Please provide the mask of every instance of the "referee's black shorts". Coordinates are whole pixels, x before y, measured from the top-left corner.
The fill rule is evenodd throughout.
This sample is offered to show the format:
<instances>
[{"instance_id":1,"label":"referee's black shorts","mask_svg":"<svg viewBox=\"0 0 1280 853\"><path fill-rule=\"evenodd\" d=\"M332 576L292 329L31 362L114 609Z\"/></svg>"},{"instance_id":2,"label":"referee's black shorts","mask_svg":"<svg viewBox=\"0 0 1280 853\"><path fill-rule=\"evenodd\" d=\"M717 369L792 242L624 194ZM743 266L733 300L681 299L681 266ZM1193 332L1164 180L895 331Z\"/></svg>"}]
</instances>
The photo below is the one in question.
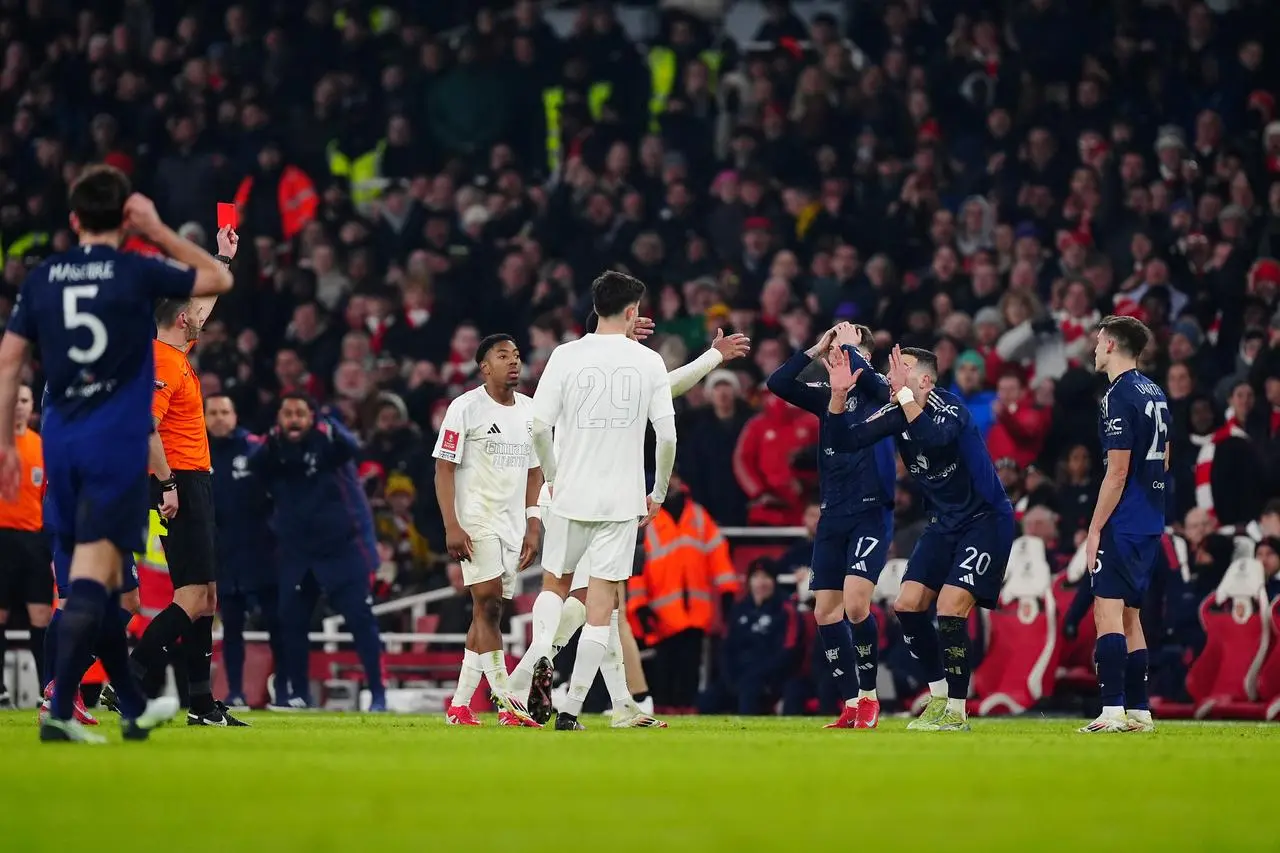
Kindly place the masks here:
<instances>
[{"instance_id":1,"label":"referee's black shorts","mask_svg":"<svg viewBox=\"0 0 1280 853\"><path fill-rule=\"evenodd\" d=\"M184 471L174 470L173 475L176 482L179 506L177 514L167 522L166 533L161 538L170 577L175 590L185 586L209 584L215 582L216 555L215 550L215 521L211 473L203 471ZM152 479L155 503L159 505L161 496L158 481Z\"/></svg>"},{"instance_id":2,"label":"referee's black shorts","mask_svg":"<svg viewBox=\"0 0 1280 853\"><path fill-rule=\"evenodd\" d=\"M26 605L52 605L54 599L51 557L48 541L43 532L1 528L0 533L0 610L11 611Z\"/></svg>"}]
</instances>

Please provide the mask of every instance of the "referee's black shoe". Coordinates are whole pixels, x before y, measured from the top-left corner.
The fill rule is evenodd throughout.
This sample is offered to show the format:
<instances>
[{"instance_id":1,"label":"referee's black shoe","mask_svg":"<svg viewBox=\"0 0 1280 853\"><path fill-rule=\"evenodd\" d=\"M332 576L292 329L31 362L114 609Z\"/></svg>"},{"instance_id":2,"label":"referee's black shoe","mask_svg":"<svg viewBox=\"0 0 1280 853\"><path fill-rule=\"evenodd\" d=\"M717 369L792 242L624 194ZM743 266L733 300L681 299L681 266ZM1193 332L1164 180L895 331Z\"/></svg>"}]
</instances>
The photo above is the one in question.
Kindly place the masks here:
<instances>
[{"instance_id":1,"label":"referee's black shoe","mask_svg":"<svg viewBox=\"0 0 1280 853\"><path fill-rule=\"evenodd\" d=\"M223 702L215 700L212 708L201 713L189 709L187 716L187 722L189 726L233 727L250 727L250 724L233 716Z\"/></svg>"}]
</instances>

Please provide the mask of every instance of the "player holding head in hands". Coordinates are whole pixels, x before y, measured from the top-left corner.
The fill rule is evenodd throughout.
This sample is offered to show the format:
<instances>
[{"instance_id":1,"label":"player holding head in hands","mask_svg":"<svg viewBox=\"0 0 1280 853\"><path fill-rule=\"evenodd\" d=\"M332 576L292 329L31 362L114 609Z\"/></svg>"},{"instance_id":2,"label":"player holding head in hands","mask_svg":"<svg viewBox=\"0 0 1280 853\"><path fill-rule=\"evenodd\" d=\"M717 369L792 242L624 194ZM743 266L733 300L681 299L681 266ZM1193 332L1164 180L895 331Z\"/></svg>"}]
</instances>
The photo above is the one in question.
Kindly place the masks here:
<instances>
[{"instance_id":1,"label":"player holding head in hands","mask_svg":"<svg viewBox=\"0 0 1280 853\"><path fill-rule=\"evenodd\" d=\"M537 500L542 484L541 470L532 448L533 400L515 391L520 381L521 357L512 336L497 333L481 340L475 356L484 384L452 400L447 410L434 451L437 499L443 515L450 558L461 560L464 581L471 592L474 607L457 688L446 714L448 724L480 725L469 705L483 673L499 706L499 725L539 727L509 688L499 623L504 603L513 597L517 573L531 564L537 552L540 530Z\"/></svg>"},{"instance_id":2,"label":"player holding head in hands","mask_svg":"<svg viewBox=\"0 0 1280 853\"><path fill-rule=\"evenodd\" d=\"M553 351L535 394L533 441L553 501L544 523L548 532L543 565L561 575L574 569L589 571L586 622L581 634L566 705L557 718L556 729L579 729L577 716L609 646L616 645L619 587L631 574L638 526L651 520L665 500L676 451L676 434L669 378L660 355L631 339L645 289L641 282L625 274L607 270L592 285L593 306L600 319L597 331ZM644 448L646 421L653 424L656 437L654 489L645 496ZM554 427L558 452L551 439Z\"/></svg>"},{"instance_id":3,"label":"player holding head in hands","mask_svg":"<svg viewBox=\"0 0 1280 853\"><path fill-rule=\"evenodd\" d=\"M1103 709L1099 717L1079 731L1089 733L1154 730L1147 694L1147 650L1139 609L1152 575L1165 525L1166 477L1170 462L1169 428L1170 414L1162 388L1138 371L1135 362L1152 337L1146 326L1132 317L1108 316L1099 323L1094 365L1111 383L1099 407L1099 428L1106 469L1086 540L1086 563L1091 573L1096 631L1095 659Z\"/></svg>"},{"instance_id":4,"label":"player holding head in hands","mask_svg":"<svg viewBox=\"0 0 1280 853\"><path fill-rule=\"evenodd\" d=\"M21 463L15 451L14 411L21 372L32 346L38 346L50 393L43 431L49 501L46 507L50 529L72 553L65 613L60 620L51 714L40 727L42 741L100 742L104 740L72 719L73 704L90 650L95 646L119 698L126 737L140 739L177 712L177 701L167 696L148 703L129 670L127 641L119 603L123 555L142 550L148 507L147 462L154 374L152 307L157 299L216 295L230 289L233 280L226 266L161 223L151 200L132 192L124 174L108 167L92 167L84 171L69 191L70 225L79 237L79 245L42 263L25 279L0 347L0 496L11 500L18 491ZM127 230L138 232L172 258L172 262L123 253L119 248Z\"/></svg>"},{"instance_id":5,"label":"player holding head in hands","mask_svg":"<svg viewBox=\"0 0 1280 853\"><path fill-rule=\"evenodd\" d=\"M941 731L968 730L966 707L971 672L966 624L974 605L996 607L1014 535L1013 511L980 432L966 408L954 394L936 388L937 360L929 350L893 347L887 376L893 401L864 420L846 410L847 393L865 373L866 368L850 369L850 357L841 348L832 349L826 361L832 390L829 408L832 423L831 444L837 453L868 447L888 436L895 436L900 455L926 497L930 521L910 557L895 610L906 641L923 669L932 696L924 712L908 726L914 730ZM936 601L938 618L936 629L929 612Z\"/></svg>"},{"instance_id":6,"label":"player holding head in hands","mask_svg":"<svg viewBox=\"0 0 1280 853\"><path fill-rule=\"evenodd\" d=\"M841 348L859 373L858 384L846 394L844 411L864 421L889 401L889 383L868 367L874 341L869 327L843 323L826 332L810 350L796 352L767 379L768 388L778 397L821 418L818 458L821 516L814 541L810 587L815 593L814 614L826 661L845 703L839 718L827 727L869 729L878 726L879 706L876 690L878 646L878 627L870 608L872 593L884 567L892 535L894 488L896 472L893 439L888 437L853 453L835 453L831 443L832 418L828 410L831 394L825 383L800 382L801 373L817 358L823 358L835 347Z\"/></svg>"}]
</instances>

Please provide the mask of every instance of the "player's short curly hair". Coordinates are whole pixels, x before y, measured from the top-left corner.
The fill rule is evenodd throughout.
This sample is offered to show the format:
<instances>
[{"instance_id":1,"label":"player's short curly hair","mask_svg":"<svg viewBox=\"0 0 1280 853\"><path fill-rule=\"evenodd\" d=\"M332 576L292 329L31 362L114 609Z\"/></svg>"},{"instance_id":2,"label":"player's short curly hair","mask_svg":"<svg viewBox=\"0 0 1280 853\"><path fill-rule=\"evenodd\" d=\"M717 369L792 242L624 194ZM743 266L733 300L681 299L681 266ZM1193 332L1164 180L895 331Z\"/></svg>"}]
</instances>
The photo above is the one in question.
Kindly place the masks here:
<instances>
[{"instance_id":1,"label":"player's short curly hair","mask_svg":"<svg viewBox=\"0 0 1280 853\"><path fill-rule=\"evenodd\" d=\"M1147 326L1135 318L1127 316L1109 315L1100 321L1097 328L1100 334L1105 334L1118 344L1121 350L1128 355L1135 358L1143 352L1151 339L1151 333Z\"/></svg>"},{"instance_id":2,"label":"player's short curly hair","mask_svg":"<svg viewBox=\"0 0 1280 853\"><path fill-rule=\"evenodd\" d=\"M479 342L475 356L475 361L477 365L481 364L493 348L500 343L508 342L514 345L515 341L511 335L503 333L497 333L487 336Z\"/></svg>"},{"instance_id":3,"label":"player's short curly hair","mask_svg":"<svg viewBox=\"0 0 1280 853\"><path fill-rule=\"evenodd\" d=\"M594 310L602 318L614 317L620 314L629 306L642 300L646 291L645 285L637 279L627 274L609 269L596 278L592 285L592 297Z\"/></svg>"}]
</instances>

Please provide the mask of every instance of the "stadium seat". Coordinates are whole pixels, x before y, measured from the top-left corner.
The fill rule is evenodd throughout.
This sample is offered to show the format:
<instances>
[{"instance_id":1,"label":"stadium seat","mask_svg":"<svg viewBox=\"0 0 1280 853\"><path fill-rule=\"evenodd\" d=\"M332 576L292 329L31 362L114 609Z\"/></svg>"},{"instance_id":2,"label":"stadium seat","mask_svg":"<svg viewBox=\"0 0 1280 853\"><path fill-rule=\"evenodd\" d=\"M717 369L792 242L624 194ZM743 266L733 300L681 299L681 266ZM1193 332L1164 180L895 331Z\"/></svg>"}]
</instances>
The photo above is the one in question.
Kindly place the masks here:
<instances>
[{"instance_id":1,"label":"stadium seat","mask_svg":"<svg viewBox=\"0 0 1280 853\"><path fill-rule=\"evenodd\" d=\"M1270 604L1271 622L1271 647L1263 664L1259 671L1257 681L1257 693L1259 702L1264 706L1264 718L1270 721L1280 718L1280 596Z\"/></svg>"},{"instance_id":2,"label":"stadium seat","mask_svg":"<svg viewBox=\"0 0 1280 853\"><path fill-rule=\"evenodd\" d=\"M978 715L1022 713L1053 691L1059 654L1057 605L1043 539L1023 536L1014 542L998 607L987 615L987 647L985 656L974 672L973 681Z\"/></svg>"},{"instance_id":3,"label":"stadium seat","mask_svg":"<svg viewBox=\"0 0 1280 853\"><path fill-rule=\"evenodd\" d=\"M532 612L534 602L537 597L537 593L524 593L515 596L512 600L511 605L511 615L522 615Z\"/></svg>"},{"instance_id":4,"label":"stadium seat","mask_svg":"<svg viewBox=\"0 0 1280 853\"><path fill-rule=\"evenodd\" d=\"M1254 558L1236 559L1228 569L1216 592L1201 603L1199 614L1206 636L1206 646L1187 674L1186 687L1196 706L1194 715L1197 719L1214 718L1263 719L1267 710L1258 700L1258 679L1272 641L1271 608L1266 598L1262 564Z\"/></svg>"},{"instance_id":5,"label":"stadium seat","mask_svg":"<svg viewBox=\"0 0 1280 853\"><path fill-rule=\"evenodd\" d=\"M1096 639L1096 629L1091 605L1079 624L1077 636L1073 639L1067 639L1062 632L1066 616L1080 585L1091 583L1087 575L1083 543L1077 550L1066 570L1053 579L1053 587L1059 630L1060 653L1058 663L1057 686L1080 691L1096 688L1096 675L1093 659L1093 650Z\"/></svg>"}]
</instances>

